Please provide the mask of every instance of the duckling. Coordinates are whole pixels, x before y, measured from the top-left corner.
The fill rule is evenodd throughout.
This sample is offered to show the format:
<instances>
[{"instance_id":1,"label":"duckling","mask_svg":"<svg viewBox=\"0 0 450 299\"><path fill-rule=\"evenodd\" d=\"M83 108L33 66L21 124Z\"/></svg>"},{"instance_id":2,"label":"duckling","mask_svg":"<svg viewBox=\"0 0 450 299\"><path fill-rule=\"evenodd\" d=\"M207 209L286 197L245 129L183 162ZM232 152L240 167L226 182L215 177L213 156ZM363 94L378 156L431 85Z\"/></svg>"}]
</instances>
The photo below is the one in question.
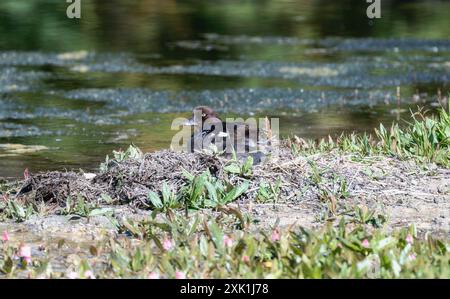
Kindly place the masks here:
<instances>
[{"instance_id":1,"label":"duckling","mask_svg":"<svg viewBox=\"0 0 450 299\"><path fill-rule=\"evenodd\" d=\"M254 165L262 162L265 156L258 148L261 143L261 133L256 124L252 125L245 122L228 122L222 121L219 115L212 108L205 106L198 106L193 111L192 118L187 121L184 125L194 126L196 129L192 135L187 149L191 151L196 151L208 148L213 143L219 151L224 151L226 156L231 157L233 150L239 160L245 159L250 155L252 156Z\"/></svg>"}]
</instances>

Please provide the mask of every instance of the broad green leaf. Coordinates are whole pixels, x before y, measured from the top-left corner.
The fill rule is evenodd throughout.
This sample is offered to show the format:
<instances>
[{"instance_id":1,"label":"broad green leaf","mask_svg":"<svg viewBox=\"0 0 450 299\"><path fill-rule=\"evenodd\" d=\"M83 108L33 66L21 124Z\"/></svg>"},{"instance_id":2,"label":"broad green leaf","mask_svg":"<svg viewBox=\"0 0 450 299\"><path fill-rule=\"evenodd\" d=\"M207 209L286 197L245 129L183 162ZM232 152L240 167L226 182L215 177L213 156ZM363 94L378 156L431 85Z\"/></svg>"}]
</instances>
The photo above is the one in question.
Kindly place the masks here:
<instances>
[{"instance_id":1,"label":"broad green leaf","mask_svg":"<svg viewBox=\"0 0 450 299\"><path fill-rule=\"evenodd\" d=\"M184 177L186 177L189 181L193 181L194 179L196 177L187 171L188 170L182 169L182 173Z\"/></svg>"},{"instance_id":2,"label":"broad green leaf","mask_svg":"<svg viewBox=\"0 0 450 299\"><path fill-rule=\"evenodd\" d=\"M171 191L169 187L165 181L162 187L162 192L163 200L166 205L170 203L170 200L172 192Z\"/></svg>"},{"instance_id":3,"label":"broad green leaf","mask_svg":"<svg viewBox=\"0 0 450 299\"><path fill-rule=\"evenodd\" d=\"M91 217L102 215L104 215L110 212L115 211L111 208L97 208L99 209L95 209L90 212L89 212L88 216Z\"/></svg>"},{"instance_id":4,"label":"broad green leaf","mask_svg":"<svg viewBox=\"0 0 450 299\"><path fill-rule=\"evenodd\" d=\"M162 209L163 208L163 204L159 196L155 192L151 191L149 191L148 196L148 198L154 207L158 209Z\"/></svg>"},{"instance_id":5,"label":"broad green leaf","mask_svg":"<svg viewBox=\"0 0 450 299\"><path fill-rule=\"evenodd\" d=\"M224 167L224 170L230 173L239 174L241 173L241 169L240 169L239 165L238 165L234 163L229 165L228 165Z\"/></svg>"},{"instance_id":6,"label":"broad green leaf","mask_svg":"<svg viewBox=\"0 0 450 299\"><path fill-rule=\"evenodd\" d=\"M244 173L248 173L251 169L251 168L253 165L253 158L252 156L248 156L246 162L243 167L243 171Z\"/></svg>"},{"instance_id":7,"label":"broad green leaf","mask_svg":"<svg viewBox=\"0 0 450 299\"><path fill-rule=\"evenodd\" d=\"M223 200L223 203L228 203L233 201L236 199L248 189L249 185L249 184L247 181L234 188L227 194Z\"/></svg>"},{"instance_id":8,"label":"broad green leaf","mask_svg":"<svg viewBox=\"0 0 450 299\"><path fill-rule=\"evenodd\" d=\"M217 194L216 187L211 184L210 182L206 181L205 180L205 185L208 191L208 193L213 202L217 203L219 202Z\"/></svg>"}]
</instances>

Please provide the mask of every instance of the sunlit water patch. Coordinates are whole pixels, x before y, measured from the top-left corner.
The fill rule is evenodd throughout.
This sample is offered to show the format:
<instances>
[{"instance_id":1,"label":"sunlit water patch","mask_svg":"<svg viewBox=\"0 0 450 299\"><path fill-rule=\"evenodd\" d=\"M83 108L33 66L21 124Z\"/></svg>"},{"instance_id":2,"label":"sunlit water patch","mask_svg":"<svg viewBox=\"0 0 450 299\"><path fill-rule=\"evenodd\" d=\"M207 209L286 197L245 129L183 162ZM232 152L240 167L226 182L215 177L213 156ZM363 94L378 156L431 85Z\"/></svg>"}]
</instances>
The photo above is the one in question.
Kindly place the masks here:
<instances>
[{"instance_id":1,"label":"sunlit water patch","mask_svg":"<svg viewBox=\"0 0 450 299\"><path fill-rule=\"evenodd\" d=\"M392 1L383 8L383 19L372 21L367 19L365 1L351 0L351 11L335 1L270 1L258 2L224 1L212 5L205 1L165 3L143 11L144 1L115 1L114 5L105 7L103 1L89 1L83 4L84 12L90 12L76 23L66 18L66 4L51 0L2 0L0 7L0 145L24 146L23 150L0 149L0 176L19 177L27 167L32 171L79 168L93 170L114 149L127 147L132 142L147 151L167 148L174 133L170 128L173 118L189 115L194 106L211 105L222 115L235 117L264 116L279 117L282 136L296 134L306 138L318 138L353 131L370 132L381 122L389 126L393 121L405 122L418 105L433 109L448 102L450 71L449 4L442 1Z\"/></svg>"}]
</instances>

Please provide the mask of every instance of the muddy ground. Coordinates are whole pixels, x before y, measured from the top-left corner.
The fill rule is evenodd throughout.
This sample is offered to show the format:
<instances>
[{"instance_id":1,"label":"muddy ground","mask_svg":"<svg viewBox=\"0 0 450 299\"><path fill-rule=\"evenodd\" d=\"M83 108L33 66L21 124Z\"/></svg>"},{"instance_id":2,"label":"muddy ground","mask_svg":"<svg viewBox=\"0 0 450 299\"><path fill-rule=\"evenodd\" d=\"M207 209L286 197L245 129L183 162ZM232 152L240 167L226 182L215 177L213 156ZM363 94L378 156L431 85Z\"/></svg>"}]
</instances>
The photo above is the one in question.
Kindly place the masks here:
<instances>
[{"instance_id":1,"label":"muddy ground","mask_svg":"<svg viewBox=\"0 0 450 299\"><path fill-rule=\"evenodd\" d=\"M248 190L237 200L230 204L253 216L253 229L273 227L277 222L281 226L299 225L310 228L317 228L327 222L336 220L342 215L355 213L355 206L367 207L386 217L386 225L389 230L414 224L420 233L430 232L445 238L450 237L450 170L433 164L419 164L413 161L402 161L395 158L380 156L361 157L356 154L333 152L295 156L286 149L281 150L278 159L273 158L260 165L254 166L252 175L247 178L250 184ZM194 174L199 174L207 170L215 177L238 184L244 180L241 176L228 173L223 168L231 162L219 157L202 154L177 153L170 151L160 151L120 162L110 161L107 169L101 173L91 174L68 172L54 172L33 174L23 182L19 198L56 207L64 205L68 196L75 198L80 194L90 201L97 201L105 194L116 200L113 205L101 204L111 209L112 218L120 222L126 219L144 219L151 214L146 198L149 191L159 192L165 181L177 192L187 182L182 169ZM53 214L49 208L49 214L42 217L34 215L22 223L0 223L0 231L7 229L17 238L38 243L43 241L63 239L80 244L96 242L103 236L117 235L117 231L108 217L99 215L87 218ZM263 181L274 185L279 182L280 189L279 196L265 202L258 198L258 188ZM205 209L201 213L214 213Z\"/></svg>"}]
</instances>

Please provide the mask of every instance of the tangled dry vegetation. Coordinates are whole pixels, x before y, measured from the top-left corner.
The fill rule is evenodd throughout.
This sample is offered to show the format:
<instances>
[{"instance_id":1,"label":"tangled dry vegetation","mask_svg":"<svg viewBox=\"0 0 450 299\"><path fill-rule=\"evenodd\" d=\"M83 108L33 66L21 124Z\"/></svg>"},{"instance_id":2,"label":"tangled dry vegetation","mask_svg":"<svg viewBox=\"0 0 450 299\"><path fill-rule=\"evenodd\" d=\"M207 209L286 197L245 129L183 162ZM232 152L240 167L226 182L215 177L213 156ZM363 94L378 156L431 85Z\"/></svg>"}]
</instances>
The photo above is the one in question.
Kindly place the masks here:
<instances>
[{"instance_id":1,"label":"tangled dry vegetation","mask_svg":"<svg viewBox=\"0 0 450 299\"><path fill-rule=\"evenodd\" d=\"M331 221L341 215L355 212L358 206L364 206L389 216L389 224L403 226L412 222L417 223L419 228L443 232L448 235L450 224L450 170L448 166L450 138L450 116L443 108L438 117L416 119L410 127L401 130L396 124L388 131L381 126L376 132L378 138L365 135L352 135L315 143L296 138L282 142L275 157L274 153L261 164L254 166L250 157L245 161L225 158L218 154L196 153L183 153L167 150L144 154L132 145L126 152L116 152L101 165L98 173L51 172L28 175L19 189L3 192L4 196L9 196L35 206L43 203L66 208L65 214L69 214L81 209L82 214L89 214L88 207L78 203L99 205L127 204L136 208L165 211L171 209L199 210L206 208L217 208L233 203L261 217L261 222L280 218L282 223L288 225L296 222L309 228L316 222Z\"/></svg>"},{"instance_id":2,"label":"tangled dry vegetation","mask_svg":"<svg viewBox=\"0 0 450 299\"><path fill-rule=\"evenodd\" d=\"M283 147L279 159L246 169L242 163L222 159L218 156L172 152L167 150L143 155L133 147L128 150L135 155L125 155L123 159L108 160L103 166L103 170L94 177L84 173L64 172L42 173L30 176L24 183L20 195L35 202L57 203L63 207L69 198L76 199L81 197L88 202L127 204L146 209L183 207L194 208L215 207L233 202L259 213L273 214L268 219L279 217L287 224L299 221L304 225L311 226L312 221L332 219L337 215L353 212L356 206L363 205L391 215L394 224L400 225L420 221L419 228L448 231L450 204L450 170L432 164L424 165L383 156L362 157L356 154L342 153L337 150L304 156L293 154L289 148ZM223 197L214 193L224 191ZM152 195L163 199L155 201ZM240 190L233 193L233 187ZM222 200L231 193L227 200Z\"/></svg>"},{"instance_id":3,"label":"tangled dry vegetation","mask_svg":"<svg viewBox=\"0 0 450 299\"><path fill-rule=\"evenodd\" d=\"M0 251L0 272L12 277L28 273L28 277L177 277L214 278L237 277L249 278L262 277L448 277L450 210L450 174L449 159L450 137L450 116L442 111L441 118L418 120L410 127L403 130L394 125L389 132L381 126L376 138L365 135L351 135L316 143L296 138L283 142L277 156L272 155L261 164L254 166L252 160L227 159L217 154L198 153L194 154L165 151L144 154L134 146L123 152L116 152L100 166L98 173L69 172L25 173L25 181L0 183L0 227L3 231L3 247ZM60 254L66 240L71 242L65 257ZM25 238L29 246L20 243ZM90 248L77 248L81 244ZM74 250L78 257L73 259Z\"/></svg>"},{"instance_id":4,"label":"tangled dry vegetation","mask_svg":"<svg viewBox=\"0 0 450 299\"><path fill-rule=\"evenodd\" d=\"M92 178L83 173L67 172L53 172L41 173L31 176L24 182L21 193L29 193L31 190L35 201L55 202L63 204L68 197L76 198L81 196L88 201L96 201L103 194L115 199L122 203L146 204L149 191L159 191L163 183L167 182L177 190L186 183L187 179L183 175L182 170L197 174L208 169L216 172L219 168L220 162L210 157L198 154L178 153L165 150L157 152L130 157L121 161L113 160L109 161L106 170L97 174Z\"/></svg>"}]
</instances>

